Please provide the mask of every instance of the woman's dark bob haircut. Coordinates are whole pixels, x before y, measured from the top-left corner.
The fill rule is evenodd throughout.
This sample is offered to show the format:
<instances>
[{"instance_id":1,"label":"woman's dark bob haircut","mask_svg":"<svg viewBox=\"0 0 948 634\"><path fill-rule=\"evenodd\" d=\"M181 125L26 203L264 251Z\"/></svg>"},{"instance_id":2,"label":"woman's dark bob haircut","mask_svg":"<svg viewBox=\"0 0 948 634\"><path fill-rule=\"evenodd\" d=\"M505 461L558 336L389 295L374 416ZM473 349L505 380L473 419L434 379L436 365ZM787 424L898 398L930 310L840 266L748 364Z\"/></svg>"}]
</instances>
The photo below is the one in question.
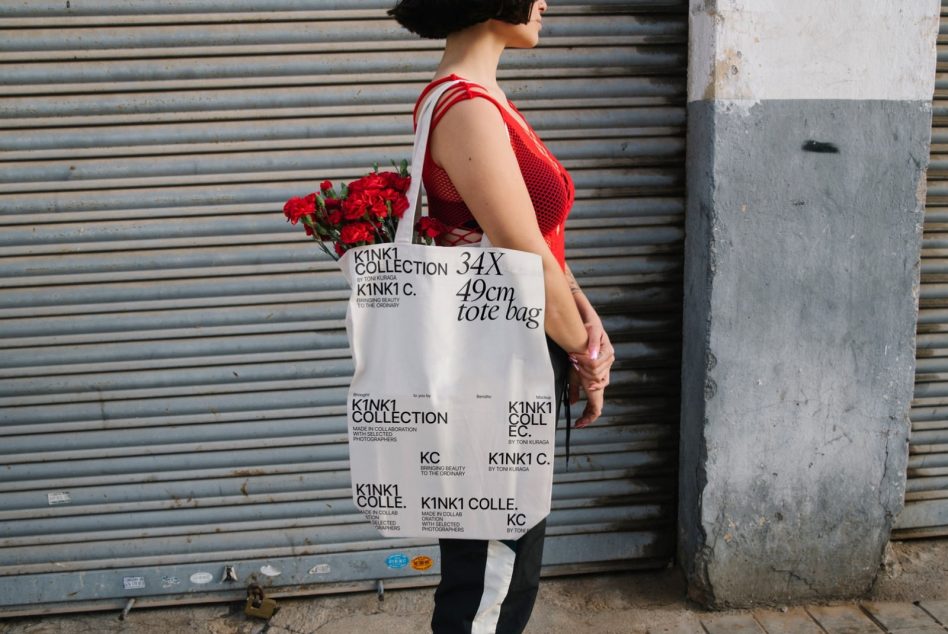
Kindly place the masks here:
<instances>
[{"instance_id":1,"label":"woman's dark bob haircut","mask_svg":"<svg viewBox=\"0 0 948 634\"><path fill-rule=\"evenodd\" d=\"M493 18L513 24L524 24L529 21L531 8L535 0L401 0L387 13L408 30L424 38L440 39L471 26Z\"/></svg>"}]
</instances>

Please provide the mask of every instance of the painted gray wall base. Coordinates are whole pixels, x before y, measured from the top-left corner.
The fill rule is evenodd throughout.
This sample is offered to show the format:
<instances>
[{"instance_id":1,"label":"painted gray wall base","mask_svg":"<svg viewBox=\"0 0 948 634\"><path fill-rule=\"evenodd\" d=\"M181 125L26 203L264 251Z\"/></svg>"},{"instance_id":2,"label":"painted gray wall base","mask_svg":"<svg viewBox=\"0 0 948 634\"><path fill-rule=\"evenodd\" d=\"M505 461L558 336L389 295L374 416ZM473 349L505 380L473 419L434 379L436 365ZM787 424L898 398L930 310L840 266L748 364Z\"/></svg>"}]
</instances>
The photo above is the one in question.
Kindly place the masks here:
<instances>
[{"instance_id":1,"label":"painted gray wall base","mask_svg":"<svg viewBox=\"0 0 948 634\"><path fill-rule=\"evenodd\" d=\"M689 103L689 171L686 237L679 559L689 579L691 597L711 607L773 604L859 595L875 578L894 517L902 507L913 382L915 328L924 185L931 125L930 103L914 101L766 100L749 108L702 101Z\"/></svg>"}]
</instances>

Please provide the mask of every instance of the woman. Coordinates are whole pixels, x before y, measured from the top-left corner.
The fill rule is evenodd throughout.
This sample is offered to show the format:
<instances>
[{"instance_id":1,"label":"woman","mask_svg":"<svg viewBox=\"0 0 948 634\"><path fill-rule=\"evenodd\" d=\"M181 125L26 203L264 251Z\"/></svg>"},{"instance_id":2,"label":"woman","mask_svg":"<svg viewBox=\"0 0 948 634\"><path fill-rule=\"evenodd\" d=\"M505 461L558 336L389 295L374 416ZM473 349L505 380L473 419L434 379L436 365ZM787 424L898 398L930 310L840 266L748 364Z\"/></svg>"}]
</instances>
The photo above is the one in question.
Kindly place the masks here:
<instances>
[{"instance_id":1,"label":"woman","mask_svg":"<svg viewBox=\"0 0 948 634\"><path fill-rule=\"evenodd\" d=\"M443 244L477 243L484 231L494 246L536 253L542 257L546 298L545 327L559 395L570 372L570 402L576 402L580 385L588 402L575 427L582 428L599 418L614 352L598 316L565 263L563 227L575 194L568 174L504 94L495 77L503 49L537 46L546 0L402 0L389 12L405 28L425 38L446 38L446 46L434 79L419 97L415 115L432 88L446 81L463 80L445 93L435 106L428 152L422 172L430 213L451 228L439 241ZM515 541L440 539L442 579L436 591L432 628L435 633L520 633L527 624L537 593L545 527L545 520Z\"/></svg>"}]
</instances>

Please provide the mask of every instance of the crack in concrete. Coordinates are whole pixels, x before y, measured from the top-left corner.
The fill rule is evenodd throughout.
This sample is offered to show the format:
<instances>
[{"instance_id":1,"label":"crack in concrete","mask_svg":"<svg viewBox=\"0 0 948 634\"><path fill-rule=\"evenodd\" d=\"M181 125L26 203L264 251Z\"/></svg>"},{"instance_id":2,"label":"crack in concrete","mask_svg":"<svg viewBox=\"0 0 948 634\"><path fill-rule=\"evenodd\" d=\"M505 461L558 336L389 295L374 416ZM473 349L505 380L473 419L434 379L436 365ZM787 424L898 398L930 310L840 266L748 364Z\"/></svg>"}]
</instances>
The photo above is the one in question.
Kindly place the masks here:
<instances>
[{"instance_id":1,"label":"crack in concrete","mask_svg":"<svg viewBox=\"0 0 948 634\"><path fill-rule=\"evenodd\" d=\"M340 616L332 618L328 620L320 625L314 630L310 632L302 633L300 634L312 634L321 630L326 626L334 622L339 621L352 615L349 614L345 614Z\"/></svg>"},{"instance_id":2,"label":"crack in concrete","mask_svg":"<svg viewBox=\"0 0 948 634\"><path fill-rule=\"evenodd\" d=\"M886 507L883 497L884 495L884 486L886 482L890 449L889 450L890 438L887 432L884 447L883 470L880 481L878 494L879 496L879 502L887 519L891 519L891 513Z\"/></svg>"},{"instance_id":3,"label":"crack in concrete","mask_svg":"<svg viewBox=\"0 0 948 634\"><path fill-rule=\"evenodd\" d=\"M771 569L775 572L786 574L788 575L788 586L787 590L789 594L790 578L795 579L803 583L807 588L816 593L820 592L808 579L792 570L788 569L781 569L771 565Z\"/></svg>"}]
</instances>

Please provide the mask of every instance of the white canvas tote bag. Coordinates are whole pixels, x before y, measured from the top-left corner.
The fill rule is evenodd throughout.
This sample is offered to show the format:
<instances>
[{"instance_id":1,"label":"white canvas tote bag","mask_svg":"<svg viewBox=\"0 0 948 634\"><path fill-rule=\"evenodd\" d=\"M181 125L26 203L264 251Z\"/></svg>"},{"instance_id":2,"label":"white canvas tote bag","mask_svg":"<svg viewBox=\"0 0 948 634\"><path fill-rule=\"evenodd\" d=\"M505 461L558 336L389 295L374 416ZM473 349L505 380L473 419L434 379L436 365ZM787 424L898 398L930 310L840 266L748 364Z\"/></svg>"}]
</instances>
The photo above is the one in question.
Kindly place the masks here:
<instances>
[{"instance_id":1,"label":"white canvas tote bag","mask_svg":"<svg viewBox=\"0 0 948 634\"><path fill-rule=\"evenodd\" d=\"M544 331L545 292L541 259L537 254L485 246L445 247L411 244L422 183L422 168L434 103L454 82L448 82L431 93L419 117L411 165L410 206L399 224L395 242L352 248L338 261L352 290L347 313L347 328L355 369L348 397L347 411L353 501L383 536L494 539L517 539L549 514L554 460L556 401L553 372Z\"/></svg>"}]
</instances>

